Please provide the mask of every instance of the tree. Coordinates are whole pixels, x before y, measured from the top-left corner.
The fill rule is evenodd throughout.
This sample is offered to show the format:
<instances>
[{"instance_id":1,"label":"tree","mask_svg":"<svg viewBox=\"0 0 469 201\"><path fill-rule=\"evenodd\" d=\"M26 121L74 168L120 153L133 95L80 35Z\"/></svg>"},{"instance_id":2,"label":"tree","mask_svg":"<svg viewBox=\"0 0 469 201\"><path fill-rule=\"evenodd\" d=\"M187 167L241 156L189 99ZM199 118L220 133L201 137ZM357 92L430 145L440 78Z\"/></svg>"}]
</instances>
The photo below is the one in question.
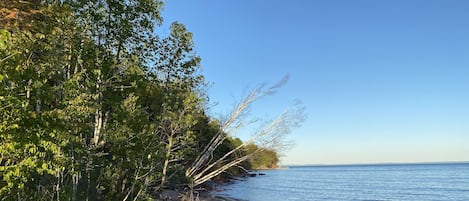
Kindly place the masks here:
<instances>
[{"instance_id":1,"label":"tree","mask_svg":"<svg viewBox=\"0 0 469 201\"><path fill-rule=\"evenodd\" d=\"M60 173L70 163L62 146L75 139L62 129L58 114L55 110L59 103L62 96L60 84L63 83L62 67L67 61L67 53L63 47L67 47L68 40L64 40L63 35L70 20L69 9L57 5L43 6L39 1L2 1L2 8L8 13L1 24L9 30L1 30L9 37L3 38L4 44L0 51L1 65L0 74L2 78L0 85L1 116L0 129L1 138L0 151L1 155L0 162L0 196L8 198L50 199L61 196Z\"/></svg>"},{"instance_id":2,"label":"tree","mask_svg":"<svg viewBox=\"0 0 469 201\"><path fill-rule=\"evenodd\" d=\"M163 1L155 0L74 0L22 1L11 0L0 2L0 106L0 197L5 200L137 200L150 199L163 188L188 183L187 179L198 185L230 167L235 166L255 154L246 152L247 144L261 141L280 142L283 134L275 132L273 128L293 127L300 123L287 115L276 121L264 132L259 132L253 140L244 143L230 137L231 133L243 124L242 119L252 101L275 92L276 86L265 89L260 87L247 97L226 121L212 121L205 112L206 96L201 89L205 85L203 76L199 74L200 59L193 51L192 34L181 23L173 22L169 36L156 36L153 31L162 21L160 14ZM203 155L197 156L199 150Z\"/></svg>"},{"instance_id":3,"label":"tree","mask_svg":"<svg viewBox=\"0 0 469 201\"><path fill-rule=\"evenodd\" d=\"M191 33L186 31L183 25L175 23L170 36L161 39L153 33L155 26L161 23L160 10L163 2L156 0L136 1L95 0L91 1L70 0L66 1L2 1L2 26L0 42L1 113L0 178L0 195L7 198L47 200L69 198L73 200L107 199L140 199L150 196L149 188L159 182L164 185L167 176L159 172L174 167L161 162L173 160L177 152L166 153L169 136L178 142L191 143L190 130L192 112L196 114L200 98L196 89L203 80L201 76L195 74L201 59L190 54L192 50Z\"/></svg>"},{"instance_id":4,"label":"tree","mask_svg":"<svg viewBox=\"0 0 469 201\"><path fill-rule=\"evenodd\" d=\"M266 88L264 84L255 89L238 104L221 126L217 133L206 146L203 152L199 154L193 164L186 171L186 176L191 179L191 187L200 185L230 168L236 166L252 157L257 153L265 148L272 150L276 147L283 147L286 134L290 133L292 128L299 126L305 117L304 112L304 107L299 104L294 104L292 108L288 109L268 124L262 129L254 133L251 139L241 144L221 157L212 161L212 155L215 150L238 129L245 124L245 117L251 104L261 98L275 93L277 89L287 82L288 77L286 77L273 86ZM262 147L251 153L226 161L228 157L251 144L257 142L263 145Z\"/></svg>"},{"instance_id":5,"label":"tree","mask_svg":"<svg viewBox=\"0 0 469 201\"><path fill-rule=\"evenodd\" d=\"M279 160L279 157L278 152L268 148L261 148L254 144L250 144L246 146L247 152L248 153L258 152L252 156L252 157L248 159L249 163L250 164L252 169L267 169L276 168L278 164Z\"/></svg>"}]
</instances>

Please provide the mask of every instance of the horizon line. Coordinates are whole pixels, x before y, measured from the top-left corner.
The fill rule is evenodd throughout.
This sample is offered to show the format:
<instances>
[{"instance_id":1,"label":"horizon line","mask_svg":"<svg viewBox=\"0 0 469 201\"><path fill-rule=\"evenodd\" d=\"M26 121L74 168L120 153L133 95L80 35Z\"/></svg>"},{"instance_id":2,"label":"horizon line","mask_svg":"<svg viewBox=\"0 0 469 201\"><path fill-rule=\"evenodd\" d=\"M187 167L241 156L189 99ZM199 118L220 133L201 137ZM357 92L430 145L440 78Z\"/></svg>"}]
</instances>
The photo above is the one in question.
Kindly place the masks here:
<instances>
[{"instance_id":1,"label":"horizon line","mask_svg":"<svg viewBox=\"0 0 469 201\"><path fill-rule=\"evenodd\" d=\"M415 165L422 164L420 165L431 164L464 164L468 163L469 165L469 161L432 161L428 162L387 162L367 163L343 163L333 164L335 163L327 164L282 164L278 166L282 167L286 167L303 166L351 166L370 165Z\"/></svg>"}]
</instances>

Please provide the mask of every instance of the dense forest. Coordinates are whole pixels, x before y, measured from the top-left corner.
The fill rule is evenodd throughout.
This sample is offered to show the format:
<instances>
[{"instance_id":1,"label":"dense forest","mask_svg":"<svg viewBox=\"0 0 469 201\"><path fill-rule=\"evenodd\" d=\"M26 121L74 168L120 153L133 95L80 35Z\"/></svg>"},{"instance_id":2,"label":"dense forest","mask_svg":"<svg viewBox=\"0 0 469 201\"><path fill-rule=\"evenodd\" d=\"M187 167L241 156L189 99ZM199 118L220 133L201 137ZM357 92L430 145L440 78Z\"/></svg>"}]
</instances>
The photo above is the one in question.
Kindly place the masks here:
<instances>
[{"instance_id":1,"label":"dense forest","mask_svg":"<svg viewBox=\"0 0 469 201\"><path fill-rule=\"evenodd\" d=\"M183 25L174 21L167 36L156 35L155 31L162 22L161 11L163 4L158 0L34 0L30 1L4 0L0 2L0 194L1 200L147 200L158 199L158 194L162 189L186 187L191 189L217 177L250 169L276 167L279 160L276 148L281 147L283 136L302 121L301 106L286 111L255 134L252 140L242 141L230 135L240 126L250 104L257 99L274 92L278 86L267 87L262 85L240 101L226 119L216 119L208 115L208 98L205 92L206 82L200 71L201 58L194 53L192 34Z\"/></svg>"}]
</instances>

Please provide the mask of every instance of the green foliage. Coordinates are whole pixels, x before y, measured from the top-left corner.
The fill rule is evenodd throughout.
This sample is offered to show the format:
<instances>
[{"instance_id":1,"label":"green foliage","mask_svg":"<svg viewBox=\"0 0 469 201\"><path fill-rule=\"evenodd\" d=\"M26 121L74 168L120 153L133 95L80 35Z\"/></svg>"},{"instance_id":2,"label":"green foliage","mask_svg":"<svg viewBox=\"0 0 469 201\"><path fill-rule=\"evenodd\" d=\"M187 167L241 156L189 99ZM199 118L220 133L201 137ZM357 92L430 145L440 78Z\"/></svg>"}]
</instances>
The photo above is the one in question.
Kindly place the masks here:
<instances>
[{"instance_id":1,"label":"green foliage","mask_svg":"<svg viewBox=\"0 0 469 201\"><path fill-rule=\"evenodd\" d=\"M247 152L250 153L256 152L255 153L248 161L252 169L267 169L276 168L278 167L279 157L277 153L273 150L269 149L261 148L254 144L249 144L247 147Z\"/></svg>"},{"instance_id":2,"label":"green foliage","mask_svg":"<svg viewBox=\"0 0 469 201\"><path fill-rule=\"evenodd\" d=\"M203 82L202 76L196 74L200 61L192 52L191 34L180 24L175 23L172 27L170 36L161 39L153 34L154 26L161 23L160 11L163 3L157 0L136 1L77 1L7 1L0 4L7 9L7 14L17 12L17 19L7 18L0 20L1 27L9 28L0 30L0 140L0 197L9 200L23 199L32 200L68 199L75 200L94 199L99 200L148 199L156 187L166 185L160 179L167 177L169 183L183 173L184 163L194 152L195 140L192 128L197 121L197 115L201 113L203 99L197 89ZM172 148L168 150L169 136L172 140ZM168 168L167 172L163 173L163 167ZM164 161L172 161L165 166Z\"/></svg>"},{"instance_id":3,"label":"green foliage","mask_svg":"<svg viewBox=\"0 0 469 201\"><path fill-rule=\"evenodd\" d=\"M154 35L154 28L161 23L162 0L114 0L18 1L8 0L0 3L7 15L0 22L0 55L0 196L4 200L141 200L150 199L153 193L165 187L188 183L183 172L197 155L220 129L217 121L211 121L204 111L205 95L199 90L204 83L203 76L199 75L200 58L193 53L192 35L181 23L172 23L170 36L161 37ZM229 139L214 154L214 158L219 158L241 143L238 139ZM269 161L261 164L273 163Z\"/></svg>"},{"instance_id":4,"label":"green foliage","mask_svg":"<svg viewBox=\"0 0 469 201\"><path fill-rule=\"evenodd\" d=\"M10 32L7 31L9 30L1 29L0 30L0 50L4 50L6 49L8 44L8 40L9 40L11 36ZM1 78L0 80L1 82Z\"/></svg>"}]
</instances>

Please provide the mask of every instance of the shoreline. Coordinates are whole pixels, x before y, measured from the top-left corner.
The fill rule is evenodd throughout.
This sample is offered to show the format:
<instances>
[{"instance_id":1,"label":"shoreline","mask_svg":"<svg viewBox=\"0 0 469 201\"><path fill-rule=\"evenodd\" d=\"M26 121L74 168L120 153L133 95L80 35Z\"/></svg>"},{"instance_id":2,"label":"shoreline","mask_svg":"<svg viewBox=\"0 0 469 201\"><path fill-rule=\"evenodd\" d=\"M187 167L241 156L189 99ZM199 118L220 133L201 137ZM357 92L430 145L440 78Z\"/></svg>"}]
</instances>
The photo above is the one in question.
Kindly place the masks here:
<instances>
[{"instance_id":1,"label":"shoreline","mask_svg":"<svg viewBox=\"0 0 469 201\"><path fill-rule=\"evenodd\" d=\"M218 195L213 195L211 191L208 191L205 190L201 191L194 191L194 200L203 201L244 201L244 200L233 198L228 196ZM169 201L188 201L190 200L187 194L187 192L181 192L174 190L166 189L168 190L164 190L160 195L159 194L160 200Z\"/></svg>"},{"instance_id":2,"label":"shoreline","mask_svg":"<svg viewBox=\"0 0 469 201\"><path fill-rule=\"evenodd\" d=\"M247 201L240 199L224 195L216 194L215 193L224 191L224 186L233 184L233 182L238 181L243 181L251 177L264 176L267 174L261 171L278 170L285 170L289 168L288 166L281 166L283 167L271 168L253 169L246 172L242 174L229 176L229 178L225 178L221 180L209 182L201 186L205 186L198 190L194 190L194 200L203 201ZM190 200L188 196L189 196L187 191L180 191L173 189L167 189L162 191L159 196L161 200L170 201Z\"/></svg>"}]
</instances>

